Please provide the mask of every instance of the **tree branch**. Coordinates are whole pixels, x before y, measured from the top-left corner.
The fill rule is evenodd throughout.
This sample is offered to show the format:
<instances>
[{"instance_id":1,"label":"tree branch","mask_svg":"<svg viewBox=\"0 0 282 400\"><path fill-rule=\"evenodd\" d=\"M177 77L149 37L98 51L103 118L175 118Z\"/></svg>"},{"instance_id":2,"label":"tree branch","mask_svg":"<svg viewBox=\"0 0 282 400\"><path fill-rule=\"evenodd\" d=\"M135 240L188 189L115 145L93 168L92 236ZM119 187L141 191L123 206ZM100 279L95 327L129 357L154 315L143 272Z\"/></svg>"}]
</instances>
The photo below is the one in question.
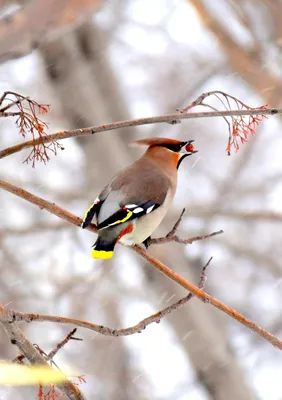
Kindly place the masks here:
<instances>
[{"instance_id":1,"label":"tree branch","mask_svg":"<svg viewBox=\"0 0 282 400\"><path fill-rule=\"evenodd\" d=\"M194 297L193 293L189 293L188 295L167 307L161 310L142 320L135 325L128 328L120 329L119 330L103 326L80 320L64 317L48 315L44 315L29 313L23 313L11 310L9 311L13 321L22 321L29 322L36 321L40 322L44 321L61 323L70 324L92 330L100 334L107 336L126 336L135 334L139 333L143 330L149 325L155 322L159 323L162 318L169 314L173 311L179 309ZM198 284L198 288L203 288L206 281L206 270L212 259L212 256L207 263L203 268L200 279Z\"/></svg>"},{"instance_id":2,"label":"tree branch","mask_svg":"<svg viewBox=\"0 0 282 400\"><path fill-rule=\"evenodd\" d=\"M209 112L179 113L150 117L142 118L131 120L122 121L79 129L61 131L56 133L12 146L0 151L0 159L16 153L25 149L36 146L43 143L66 139L72 137L78 137L112 130L129 127L152 124L159 123L167 123L174 124L184 119L217 117L238 116L246 116L269 115L282 114L282 109L259 109L236 110L216 111Z\"/></svg>"},{"instance_id":3,"label":"tree branch","mask_svg":"<svg viewBox=\"0 0 282 400\"><path fill-rule=\"evenodd\" d=\"M142 248L139 246L134 246L133 249L165 275L192 293L204 302L212 304L212 305L239 322L268 341L274 346L282 350L282 341L278 338L273 335L260 327L256 324L237 311L227 306L215 298L209 295L192 284L179 275L164 264L148 253Z\"/></svg>"},{"instance_id":4,"label":"tree branch","mask_svg":"<svg viewBox=\"0 0 282 400\"><path fill-rule=\"evenodd\" d=\"M183 239L179 237L179 236L175 234L185 212L185 208L184 208L181 213L178 219L174 225L172 229L165 237L153 238L147 240L147 246L149 246L153 244L162 244L174 241L175 242L183 244L192 244L193 242L203 240L224 233L223 230L217 231L210 234L192 237L188 239Z\"/></svg>"},{"instance_id":5,"label":"tree branch","mask_svg":"<svg viewBox=\"0 0 282 400\"><path fill-rule=\"evenodd\" d=\"M48 360L52 360L53 362L53 359L60 349L66 345L70 340L76 340L81 341L84 339L74 337L73 335L76 333L77 329L78 328L74 328L61 342L60 341L57 345L53 350L48 353L47 358Z\"/></svg>"},{"instance_id":6,"label":"tree branch","mask_svg":"<svg viewBox=\"0 0 282 400\"><path fill-rule=\"evenodd\" d=\"M51 213L68 222L76 226L80 227L81 223L82 223L82 219L56 205L56 204L43 199L35 195L34 195L27 191L0 179L0 187L11 193L15 194L17 196L35 205L39 206L40 210L45 209ZM90 224L89 229L95 232L97 227L93 224Z\"/></svg>"},{"instance_id":7,"label":"tree branch","mask_svg":"<svg viewBox=\"0 0 282 400\"><path fill-rule=\"evenodd\" d=\"M41 355L43 355L45 360L48 361L52 361L53 364L56 365L53 359L60 349L66 345L71 339L73 340L77 340L81 341L84 339L77 338L73 336L76 332L78 328L74 328L71 332L69 332L65 338L62 341L58 343L54 349L47 354L36 344L34 344L35 349L38 350ZM16 363L20 363L22 364L26 357L21 353L19 353L19 355L11 362ZM9 310L9 313L10 319L12 315L13 317L14 312L11 310Z\"/></svg>"},{"instance_id":8,"label":"tree branch","mask_svg":"<svg viewBox=\"0 0 282 400\"><path fill-rule=\"evenodd\" d=\"M0 304L0 321L7 335L11 341L11 343L16 345L20 351L31 364L43 365L52 369L41 354L39 353L19 328L17 323L11 317L10 311L5 310ZM57 388L66 395L69 399L74 400L86 400L84 396L77 386L70 382L62 373L63 377L63 382L56 384Z\"/></svg>"},{"instance_id":9,"label":"tree branch","mask_svg":"<svg viewBox=\"0 0 282 400\"><path fill-rule=\"evenodd\" d=\"M237 311L227 306L215 298L209 295L197 287L186 280L147 252L139 246L136 245L132 248L156 268L168 277L183 287L197 297L203 301L211 304L262 337L276 347L282 350L282 341L253 322L248 319ZM80 226L82 219L57 206L56 204L49 202L13 185L2 180L0 180L0 187L34 204L38 205L41 209L45 209L51 213L56 215L61 218L76 226ZM93 325L86 322L79 324L80 321L76 321L76 325L79 326L89 327L89 329L93 329ZM59 317L61 319L56 321L57 322L73 323L75 320ZM95 233L96 226L92 224L87 228ZM96 325L98 330L102 326ZM45 316L46 320L51 316ZM53 317L54 322L56 317Z\"/></svg>"}]
</instances>

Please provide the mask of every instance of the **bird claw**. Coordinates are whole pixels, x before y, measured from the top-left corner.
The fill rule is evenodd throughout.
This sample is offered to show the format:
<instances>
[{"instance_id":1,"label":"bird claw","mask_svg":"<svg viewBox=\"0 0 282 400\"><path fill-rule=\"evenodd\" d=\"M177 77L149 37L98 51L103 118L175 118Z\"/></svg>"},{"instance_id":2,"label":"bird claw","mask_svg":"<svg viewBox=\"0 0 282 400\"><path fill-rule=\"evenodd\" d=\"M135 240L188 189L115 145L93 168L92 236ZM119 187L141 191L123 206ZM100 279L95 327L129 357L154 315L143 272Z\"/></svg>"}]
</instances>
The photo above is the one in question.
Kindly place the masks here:
<instances>
[{"instance_id":1,"label":"bird claw","mask_svg":"<svg viewBox=\"0 0 282 400\"><path fill-rule=\"evenodd\" d=\"M151 239L152 241L151 236L150 236L144 240L143 243L146 249L148 249L151 244Z\"/></svg>"}]
</instances>

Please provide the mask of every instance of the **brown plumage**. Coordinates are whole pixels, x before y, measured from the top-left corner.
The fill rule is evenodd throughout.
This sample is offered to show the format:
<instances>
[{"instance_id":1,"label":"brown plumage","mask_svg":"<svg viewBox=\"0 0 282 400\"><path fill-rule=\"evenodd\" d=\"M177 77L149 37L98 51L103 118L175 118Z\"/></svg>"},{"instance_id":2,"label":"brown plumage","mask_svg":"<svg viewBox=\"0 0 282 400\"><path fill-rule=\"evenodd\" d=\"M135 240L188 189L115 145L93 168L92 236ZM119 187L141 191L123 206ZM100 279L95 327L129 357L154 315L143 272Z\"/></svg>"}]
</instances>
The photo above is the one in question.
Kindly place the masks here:
<instances>
[{"instance_id":1,"label":"brown plumage","mask_svg":"<svg viewBox=\"0 0 282 400\"><path fill-rule=\"evenodd\" d=\"M102 191L94 203L86 213L82 227L85 228L95 216L98 224L98 237L91 255L96 258L111 258L116 241L120 241L124 244L129 245L144 242L158 226L164 217L170 205L175 194L177 182L177 168L183 158L196 152L191 144L192 141L184 142L178 140L163 138L149 138L136 141L135 145L145 145L149 148L139 159L115 176L112 180ZM190 149L185 153L180 153L183 148Z\"/></svg>"}]
</instances>

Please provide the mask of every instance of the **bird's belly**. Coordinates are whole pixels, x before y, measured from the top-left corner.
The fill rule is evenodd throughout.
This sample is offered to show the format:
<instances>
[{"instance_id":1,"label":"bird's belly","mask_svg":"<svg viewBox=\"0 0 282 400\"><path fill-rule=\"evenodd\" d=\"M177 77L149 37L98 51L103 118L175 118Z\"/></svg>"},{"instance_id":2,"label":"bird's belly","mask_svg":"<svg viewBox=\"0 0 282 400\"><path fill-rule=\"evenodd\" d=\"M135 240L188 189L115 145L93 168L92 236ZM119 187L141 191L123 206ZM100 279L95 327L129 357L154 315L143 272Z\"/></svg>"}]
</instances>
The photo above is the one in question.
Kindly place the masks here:
<instances>
[{"instance_id":1,"label":"bird's belly","mask_svg":"<svg viewBox=\"0 0 282 400\"><path fill-rule=\"evenodd\" d=\"M167 211L165 207L161 206L155 210L150 214L145 215L137 220L133 221L134 226L133 231L123 236L120 240L121 243L125 245L130 246L141 243L151 235L156 229L160 224L164 217Z\"/></svg>"}]
</instances>

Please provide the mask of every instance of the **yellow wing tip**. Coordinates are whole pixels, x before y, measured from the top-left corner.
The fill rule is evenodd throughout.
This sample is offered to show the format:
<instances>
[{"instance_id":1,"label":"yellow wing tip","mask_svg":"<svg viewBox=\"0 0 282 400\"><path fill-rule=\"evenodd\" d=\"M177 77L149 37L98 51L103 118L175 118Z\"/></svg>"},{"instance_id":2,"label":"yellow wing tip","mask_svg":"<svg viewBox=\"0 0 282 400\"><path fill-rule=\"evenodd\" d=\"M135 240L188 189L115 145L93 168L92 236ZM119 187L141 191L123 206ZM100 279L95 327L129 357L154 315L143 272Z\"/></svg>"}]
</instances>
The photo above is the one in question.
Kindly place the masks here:
<instances>
[{"instance_id":1,"label":"yellow wing tip","mask_svg":"<svg viewBox=\"0 0 282 400\"><path fill-rule=\"evenodd\" d=\"M92 258L96 258L109 259L113 257L114 252L112 251L97 250L93 249L91 253Z\"/></svg>"},{"instance_id":2,"label":"yellow wing tip","mask_svg":"<svg viewBox=\"0 0 282 400\"><path fill-rule=\"evenodd\" d=\"M95 206L95 203L92 203L90 207L86 210L84 214L83 221L84 223L84 221L93 207Z\"/></svg>"}]
</instances>

